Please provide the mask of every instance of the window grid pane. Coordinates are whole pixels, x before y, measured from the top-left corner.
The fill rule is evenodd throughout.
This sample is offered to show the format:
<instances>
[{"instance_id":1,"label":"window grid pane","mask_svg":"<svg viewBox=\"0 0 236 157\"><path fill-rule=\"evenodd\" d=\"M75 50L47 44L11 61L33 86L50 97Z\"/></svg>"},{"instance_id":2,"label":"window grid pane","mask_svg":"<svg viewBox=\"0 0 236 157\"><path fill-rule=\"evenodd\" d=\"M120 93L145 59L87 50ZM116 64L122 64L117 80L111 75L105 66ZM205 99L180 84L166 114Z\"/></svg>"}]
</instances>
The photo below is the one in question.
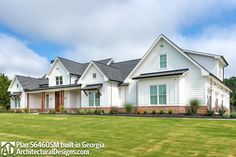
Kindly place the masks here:
<instances>
[{"instance_id":1,"label":"window grid pane","mask_svg":"<svg viewBox=\"0 0 236 157\"><path fill-rule=\"evenodd\" d=\"M167 66L167 60L166 55L160 55L160 68L166 68Z\"/></svg>"},{"instance_id":2,"label":"window grid pane","mask_svg":"<svg viewBox=\"0 0 236 157\"><path fill-rule=\"evenodd\" d=\"M166 85L159 85L159 104L166 104Z\"/></svg>"},{"instance_id":3,"label":"window grid pane","mask_svg":"<svg viewBox=\"0 0 236 157\"><path fill-rule=\"evenodd\" d=\"M150 104L155 105L159 104L158 103L157 98L157 87L155 84L154 86L150 86Z\"/></svg>"},{"instance_id":4,"label":"window grid pane","mask_svg":"<svg viewBox=\"0 0 236 157\"><path fill-rule=\"evenodd\" d=\"M100 106L100 97L99 93L96 93L95 96L95 106Z\"/></svg>"},{"instance_id":5,"label":"window grid pane","mask_svg":"<svg viewBox=\"0 0 236 157\"><path fill-rule=\"evenodd\" d=\"M90 92L89 95L89 106L94 106L94 93Z\"/></svg>"}]
</instances>

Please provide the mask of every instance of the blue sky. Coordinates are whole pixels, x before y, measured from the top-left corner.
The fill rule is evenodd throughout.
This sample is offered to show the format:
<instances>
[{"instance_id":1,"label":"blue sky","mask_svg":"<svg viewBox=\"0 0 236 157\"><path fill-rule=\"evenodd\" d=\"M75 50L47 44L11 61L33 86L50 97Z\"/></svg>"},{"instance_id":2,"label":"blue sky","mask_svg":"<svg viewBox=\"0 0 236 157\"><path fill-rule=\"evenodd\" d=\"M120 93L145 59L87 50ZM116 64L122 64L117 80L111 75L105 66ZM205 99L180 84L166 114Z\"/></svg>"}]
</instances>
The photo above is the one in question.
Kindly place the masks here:
<instances>
[{"instance_id":1,"label":"blue sky","mask_svg":"<svg viewBox=\"0 0 236 157\"><path fill-rule=\"evenodd\" d=\"M99 59L111 57L118 61L140 57L145 53L147 49L161 32L182 48L223 54L230 64L226 69L226 77L236 76L236 71L233 65L236 60L235 48L236 50L236 31L236 2L231 0L214 0L210 1L196 0L190 1L186 0L172 1L168 0L163 2L154 0L147 1L143 0L137 1L133 0L123 1L113 0L109 2L105 0L83 1L73 0L69 1L63 0L58 1L54 0L48 1L44 0L40 1L21 0L17 1L0 0L0 72L4 72L11 76L16 74L40 76L47 72L49 65L49 61L53 59L57 56L61 56L81 62L86 62L92 59ZM9 58L10 55L17 57Z\"/></svg>"}]
</instances>

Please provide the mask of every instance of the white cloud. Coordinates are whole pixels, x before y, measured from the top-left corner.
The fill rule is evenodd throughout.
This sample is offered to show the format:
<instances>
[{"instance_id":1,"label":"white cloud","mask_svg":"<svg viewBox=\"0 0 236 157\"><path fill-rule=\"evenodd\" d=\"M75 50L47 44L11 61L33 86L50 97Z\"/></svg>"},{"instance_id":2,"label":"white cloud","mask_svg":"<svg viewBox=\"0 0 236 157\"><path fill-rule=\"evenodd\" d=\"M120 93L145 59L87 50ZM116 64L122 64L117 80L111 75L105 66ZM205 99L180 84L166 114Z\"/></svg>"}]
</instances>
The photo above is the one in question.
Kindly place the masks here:
<instances>
[{"instance_id":1,"label":"white cloud","mask_svg":"<svg viewBox=\"0 0 236 157\"><path fill-rule=\"evenodd\" d=\"M236 60L236 25L225 27L221 27L216 25L214 26L210 26L203 32L197 36L193 37L185 37L179 36L172 40L182 48L195 50L197 51L206 52L210 53L223 55L226 59L228 61L229 65L225 70L225 77L236 76L235 64Z\"/></svg>"},{"instance_id":2,"label":"white cloud","mask_svg":"<svg viewBox=\"0 0 236 157\"><path fill-rule=\"evenodd\" d=\"M103 0L68 0L46 0L36 1L22 0L16 1L0 0L0 22L13 30L34 40L41 40L45 42L51 42L63 45L68 48L64 53L65 57L84 62L92 59L96 59L108 57L112 57L118 60L123 60L141 57L159 34L162 33L175 40L174 41L183 45L187 48L210 50L217 52L226 52L226 57L232 63L236 62L236 58L229 55L236 56L232 52L234 47L230 44L234 39L225 37L224 45L229 46L219 47L213 44L219 44L221 40L218 35L213 36L214 32L210 28L208 32L200 33L198 37L188 38L183 37L180 32L185 28L199 22L203 23L213 18L220 17L222 12L227 11L236 7L235 1L231 0L213 0L209 1L197 0L179 0L174 2L171 0L160 1L154 0L109 0L111 1ZM229 72L235 74L232 68L229 67ZM220 31L221 27L215 31ZM212 34L211 38L207 35Z\"/></svg>"},{"instance_id":3,"label":"white cloud","mask_svg":"<svg viewBox=\"0 0 236 157\"><path fill-rule=\"evenodd\" d=\"M46 58L40 56L35 52L29 48L27 47L26 43L23 42L11 36L4 34L0 33L0 71L1 73L5 73L9 76L11 77L16 74L24 75L28 76L29 75L39 77L45 74L49 66L49 64Z\"/></svg>"}]
</instances>

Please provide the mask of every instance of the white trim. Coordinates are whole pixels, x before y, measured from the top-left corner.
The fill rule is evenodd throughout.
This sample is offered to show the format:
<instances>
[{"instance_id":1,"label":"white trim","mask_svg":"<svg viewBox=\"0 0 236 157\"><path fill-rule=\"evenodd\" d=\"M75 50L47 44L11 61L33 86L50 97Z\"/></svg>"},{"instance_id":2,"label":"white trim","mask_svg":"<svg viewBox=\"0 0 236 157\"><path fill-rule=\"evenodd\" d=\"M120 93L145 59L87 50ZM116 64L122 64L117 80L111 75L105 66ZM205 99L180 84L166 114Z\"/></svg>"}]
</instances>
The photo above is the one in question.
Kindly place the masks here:
<instances>
[{"instance_id":1,"label":"white trim","mask_svg":"<svg viewBox=\"0 0 236 157\"><path fill-rule=\"evenodd\" d=\"M10 85L11 86L9 86L7 91L10 92L12 91L10 90L17 79L17 81L18 81L20 85L23 90L21 91L24 91L23 87L20 83L20 82L17 78L15 74L13 81L12 80Z\"/></svg>"},{"instance_id":2,"label":"white trim","mask_svg":"<svg viewBox=\"0 0 236 157\"><path fill-rule=\"evenodd\" d=\"M86 69L81 76L78 82L80 82L83 78L87 72L89 68L93 65L96 67L99 72L103 75L105 80L109 80L108 79L104 73L99 69L93 61L91 61L89 65L88 65Z\"/></svg>"},{"instance_id":3,"label":"white trim","mask_svg":"<svg viewBox=\"0 0 236 157\"><path fill-rule=\"evenodd\" d=\"M55 66L57 60L59 62L67 73L69 75L70 74L63 64L61 63L60 59L56 58L53 63L53 64L50 68L46 76L46 78L49 78L49 76Z\"/></svg>"},{"instance_id":4,"label":"white trim","mask_svg":"<svg viewBox=\"0 0 236 157\"><path fill-rule=\"evenodd\" d=\"M133 69L129 74L124 81L125 83L129 81L127 80L133 73L141 64L143 61L147 56L153 49L158 42L162 39L164 40L173 47L184 56L188 59L201 70L203 75L209 75L209 72L207 71L197 63L196 62L195 60L194 60L184 53L184 51L178 47L169 39L162 34L154 41L154 42L149 48L145 54L139 62Z\"/></svg>"}]
</instances>

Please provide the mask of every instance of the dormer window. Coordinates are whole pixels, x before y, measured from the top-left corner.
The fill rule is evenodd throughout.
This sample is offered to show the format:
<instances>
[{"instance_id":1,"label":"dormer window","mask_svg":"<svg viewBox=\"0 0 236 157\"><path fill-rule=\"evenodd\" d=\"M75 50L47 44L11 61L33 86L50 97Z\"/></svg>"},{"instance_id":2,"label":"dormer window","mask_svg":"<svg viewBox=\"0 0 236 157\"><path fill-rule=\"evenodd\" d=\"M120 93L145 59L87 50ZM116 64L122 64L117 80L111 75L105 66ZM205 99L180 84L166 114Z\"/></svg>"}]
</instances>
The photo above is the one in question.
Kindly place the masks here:
<instances>
[{"instance_id":1,"label":"dormer window","mask_svg":"<svg viewBox=\"0 0 236 157\"><path fill-rule=\"evenodd\" d=\"M57 76L56 79L56 85L63 85L63 77L61 76Z\"/></svg>"},{"instance_id":2,"label":"dormer window","mask_svg":"<svg viewBox=\"0 0 236 157\"><path fill-rule=\"evenodd\" d=\"M96 78L96 73L93 73L93 78Z\"/></svg>"},{"instance_id":3,"label":"dormer window","mask_svg":"<svg viewBox=\"0 0 236 157\"><path fill-rule=\"evenodd\" d=\"M160 68L166 68L167 66L167 55L166 54L162 54L161 56L160 54Z\"/></svg>"}]
</instances>

